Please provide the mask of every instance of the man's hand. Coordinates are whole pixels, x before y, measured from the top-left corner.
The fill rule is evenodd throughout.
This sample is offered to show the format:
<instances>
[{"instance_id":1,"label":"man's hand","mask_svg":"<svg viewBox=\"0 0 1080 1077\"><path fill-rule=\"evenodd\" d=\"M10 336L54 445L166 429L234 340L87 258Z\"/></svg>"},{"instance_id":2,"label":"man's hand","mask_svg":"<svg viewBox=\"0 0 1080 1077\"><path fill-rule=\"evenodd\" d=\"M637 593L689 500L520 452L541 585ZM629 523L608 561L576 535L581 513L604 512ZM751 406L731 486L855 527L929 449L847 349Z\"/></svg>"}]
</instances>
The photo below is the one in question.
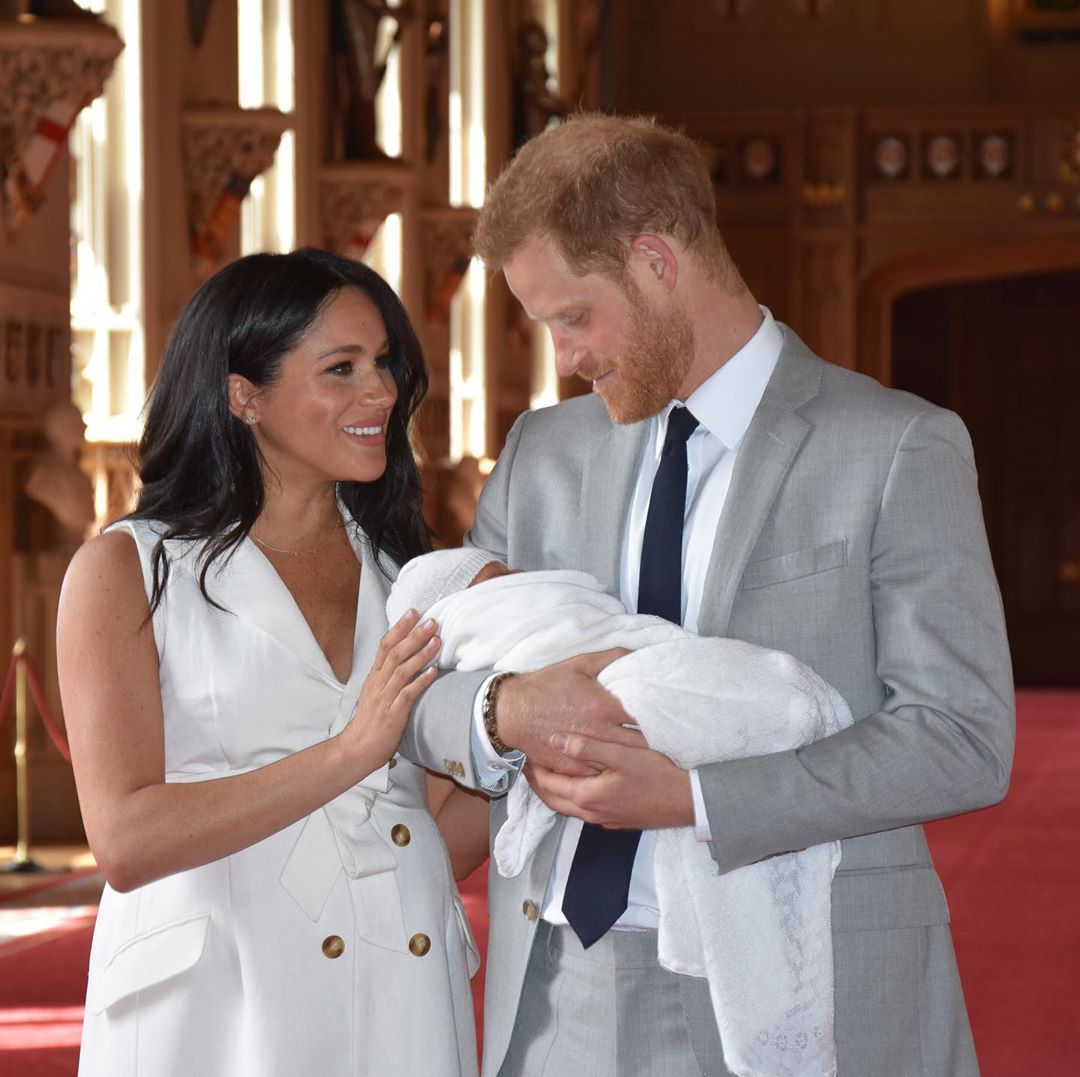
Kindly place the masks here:
<instances>
[{"instance_id":1,"label":"man's hand","mask_svg":"<svg viewBox=\"0 0 1080 1077\"><path fill-rule=\"evenodd\" d=\"M554 734L584 734L596 740L631 746L643 745L643 738L637 730L623 727L632 721L616 699L598 684L596 678L605 667L628 652L620 647L584 655L506 680L499 694L496 706L498 735L506 745L524 752L530 760L552 771L578 775L595 774L601 765L579 761L561 750L562 738L552 739Z\"/></svg>"},{"instance_id":2,"label":"man's hand","mask_svg":"<svg viewBox=\"0 0 1080 1077\"><path fill-rule=\"evenodd\" d=\"M568 757L592 768L595 773L579 776L556 772L531 759L524 769L530 785L546 804L557 812L611 829L650 829L693 825L695 821L690 776L664 755L645 747L606 742L579 735L556 736L552 737Z\"/></svg>"}]
</instances>

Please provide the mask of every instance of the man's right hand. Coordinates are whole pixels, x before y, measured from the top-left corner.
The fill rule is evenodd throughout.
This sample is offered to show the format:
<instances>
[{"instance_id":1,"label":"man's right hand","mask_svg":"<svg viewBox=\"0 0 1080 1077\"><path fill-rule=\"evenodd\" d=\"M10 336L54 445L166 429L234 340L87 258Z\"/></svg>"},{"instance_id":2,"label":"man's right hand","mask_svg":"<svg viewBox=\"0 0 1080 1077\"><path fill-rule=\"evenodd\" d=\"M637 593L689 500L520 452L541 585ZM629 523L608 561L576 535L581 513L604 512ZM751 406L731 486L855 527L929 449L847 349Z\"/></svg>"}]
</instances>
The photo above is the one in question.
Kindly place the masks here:
<instances>
[{"instance_id":1,"label":"man's right hand","mask_svg":"<svg viewBox=\"0 0 1080 1077\"><path fill-rule=\"evenodd\" d=\"M495 703L498 735L508 747L516 748L541 765L564 774L580 776L596 773L600 768L565 755L552 740L553 734L580 733L599 740L639 747L645 742L638 730L624 728L632 721L615 697L597 683L598 674L608 665L629 652L621 647L580 656L506 680Z\"/></svg>"}]
</instances>

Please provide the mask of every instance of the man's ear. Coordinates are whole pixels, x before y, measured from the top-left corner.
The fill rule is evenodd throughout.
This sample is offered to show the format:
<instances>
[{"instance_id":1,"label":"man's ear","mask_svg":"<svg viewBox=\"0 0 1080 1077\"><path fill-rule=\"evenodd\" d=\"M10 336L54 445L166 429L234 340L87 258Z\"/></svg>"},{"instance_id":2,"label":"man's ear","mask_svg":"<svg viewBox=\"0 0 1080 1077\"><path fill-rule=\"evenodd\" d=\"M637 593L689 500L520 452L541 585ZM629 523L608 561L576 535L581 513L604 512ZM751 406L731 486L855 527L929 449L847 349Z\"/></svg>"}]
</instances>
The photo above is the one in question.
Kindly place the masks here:
<instances>
[{"instance_id":1,"label":"man's ear","mask_svg":"<svg viewBox=\"0 0 1080 1077\"><path fill-rule=\"evenodd\" d=\"M259 394L258 388L242 375L234 374L229 374L227 379L229 410L235 417L249 425L253 425L258 422L257 398Z\"/></svg>"},{"instance_id":2,"label":"man's ear","mask_svg":"<svg viewBox=\"0 0 1080 1077\"><path fill-rule=\"evenodd\" d=\"M639 274L644 275L646 281L652 280L658 283L666 293L674 289L678 273L678 260L670 245L660 236L653 234L640 234L631 241L631 263L635 265Z\"/></svg>"}]
</instances>

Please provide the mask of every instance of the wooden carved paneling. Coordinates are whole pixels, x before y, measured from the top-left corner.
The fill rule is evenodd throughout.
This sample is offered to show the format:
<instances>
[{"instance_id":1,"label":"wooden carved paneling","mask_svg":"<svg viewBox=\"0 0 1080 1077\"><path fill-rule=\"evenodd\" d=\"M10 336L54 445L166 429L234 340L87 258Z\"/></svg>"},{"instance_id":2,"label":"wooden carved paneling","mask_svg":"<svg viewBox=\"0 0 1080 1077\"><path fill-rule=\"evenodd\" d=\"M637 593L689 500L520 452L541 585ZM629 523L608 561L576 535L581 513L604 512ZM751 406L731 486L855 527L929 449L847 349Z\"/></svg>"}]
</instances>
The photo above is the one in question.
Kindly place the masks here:
<instances>
[{"instance_id":1,"label":"wooden carved paneling","mask_svg":"<svg viewBox=\"0 0 1080 1077\"><path fill-rule=\"evenodd\" d=\"M828 359L889 379L889 306L903 288L936 282L1080 265L1080 106L980 106L671 113L663 116L699 139L713 159L720 226L751 290ZM766 143L776 148L775 163L767 165ZM757 145L756 157L746 158L746 148Z\"/></svg>"},{"instance_id":2,"label":"wooden carved paneling","mask_svg":"<svg viewBox=\"0 0 1080 1077\"><path fill-rule=\"evenodd\" d=\"M854 369L855 307L855 244L847 233L840 233L805 234L801 237L797 261L799 274L795 289L797 298L793 320L804 340L815 352L830 361Z\"/></svg>"}]
</instances>

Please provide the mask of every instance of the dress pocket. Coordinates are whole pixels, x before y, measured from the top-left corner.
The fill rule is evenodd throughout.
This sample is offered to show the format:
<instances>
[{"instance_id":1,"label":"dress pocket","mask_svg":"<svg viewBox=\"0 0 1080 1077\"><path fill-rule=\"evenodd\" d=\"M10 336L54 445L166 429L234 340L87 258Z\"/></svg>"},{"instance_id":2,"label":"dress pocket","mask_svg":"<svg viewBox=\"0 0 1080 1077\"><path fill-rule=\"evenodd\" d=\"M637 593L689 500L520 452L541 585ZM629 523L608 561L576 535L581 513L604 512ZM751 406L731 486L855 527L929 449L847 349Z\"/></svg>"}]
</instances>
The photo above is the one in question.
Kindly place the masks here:
<instances>
[{"instance_id":1,"label":"dress pocket","mask_svg":"<svg viewBox=\"0 0 1080 1077\"><path fill-rule=\"evenodd\" d=\"M740 586L742 590L756 589L815 575L847 564L847 540L843 538L821 545L747 563Z\"/></svg>"},{"instance_id":2,"label":"dress pocket","mask_svg":"<svg viewBox=\"0 0 1080 1077\"><path fill-rule=\"evenodd\" d=\"M473 935L466 911L460 898L455 894L453 898L453 912L448 925L448 934L457 933L464 947L467 972L469 977L473 977L480 967L480 956L479 949ZM450 937L447 941L447 952L453 952Z\"/></svg>"},{"instance_id":3,"label":"dress pocket","mask_svg":"<svg viewBox=\"0 0 1080 1077\"><path fill-rule=\"evenodd\" d=\"M100 972L92 978L87 997L86 1009L93 1014L98 1014L133 994L178 975L195 965L202 956L211 915L205 913L190 916L154 928L127 941L114 952Z\"/></svg>"}]
</instances>

